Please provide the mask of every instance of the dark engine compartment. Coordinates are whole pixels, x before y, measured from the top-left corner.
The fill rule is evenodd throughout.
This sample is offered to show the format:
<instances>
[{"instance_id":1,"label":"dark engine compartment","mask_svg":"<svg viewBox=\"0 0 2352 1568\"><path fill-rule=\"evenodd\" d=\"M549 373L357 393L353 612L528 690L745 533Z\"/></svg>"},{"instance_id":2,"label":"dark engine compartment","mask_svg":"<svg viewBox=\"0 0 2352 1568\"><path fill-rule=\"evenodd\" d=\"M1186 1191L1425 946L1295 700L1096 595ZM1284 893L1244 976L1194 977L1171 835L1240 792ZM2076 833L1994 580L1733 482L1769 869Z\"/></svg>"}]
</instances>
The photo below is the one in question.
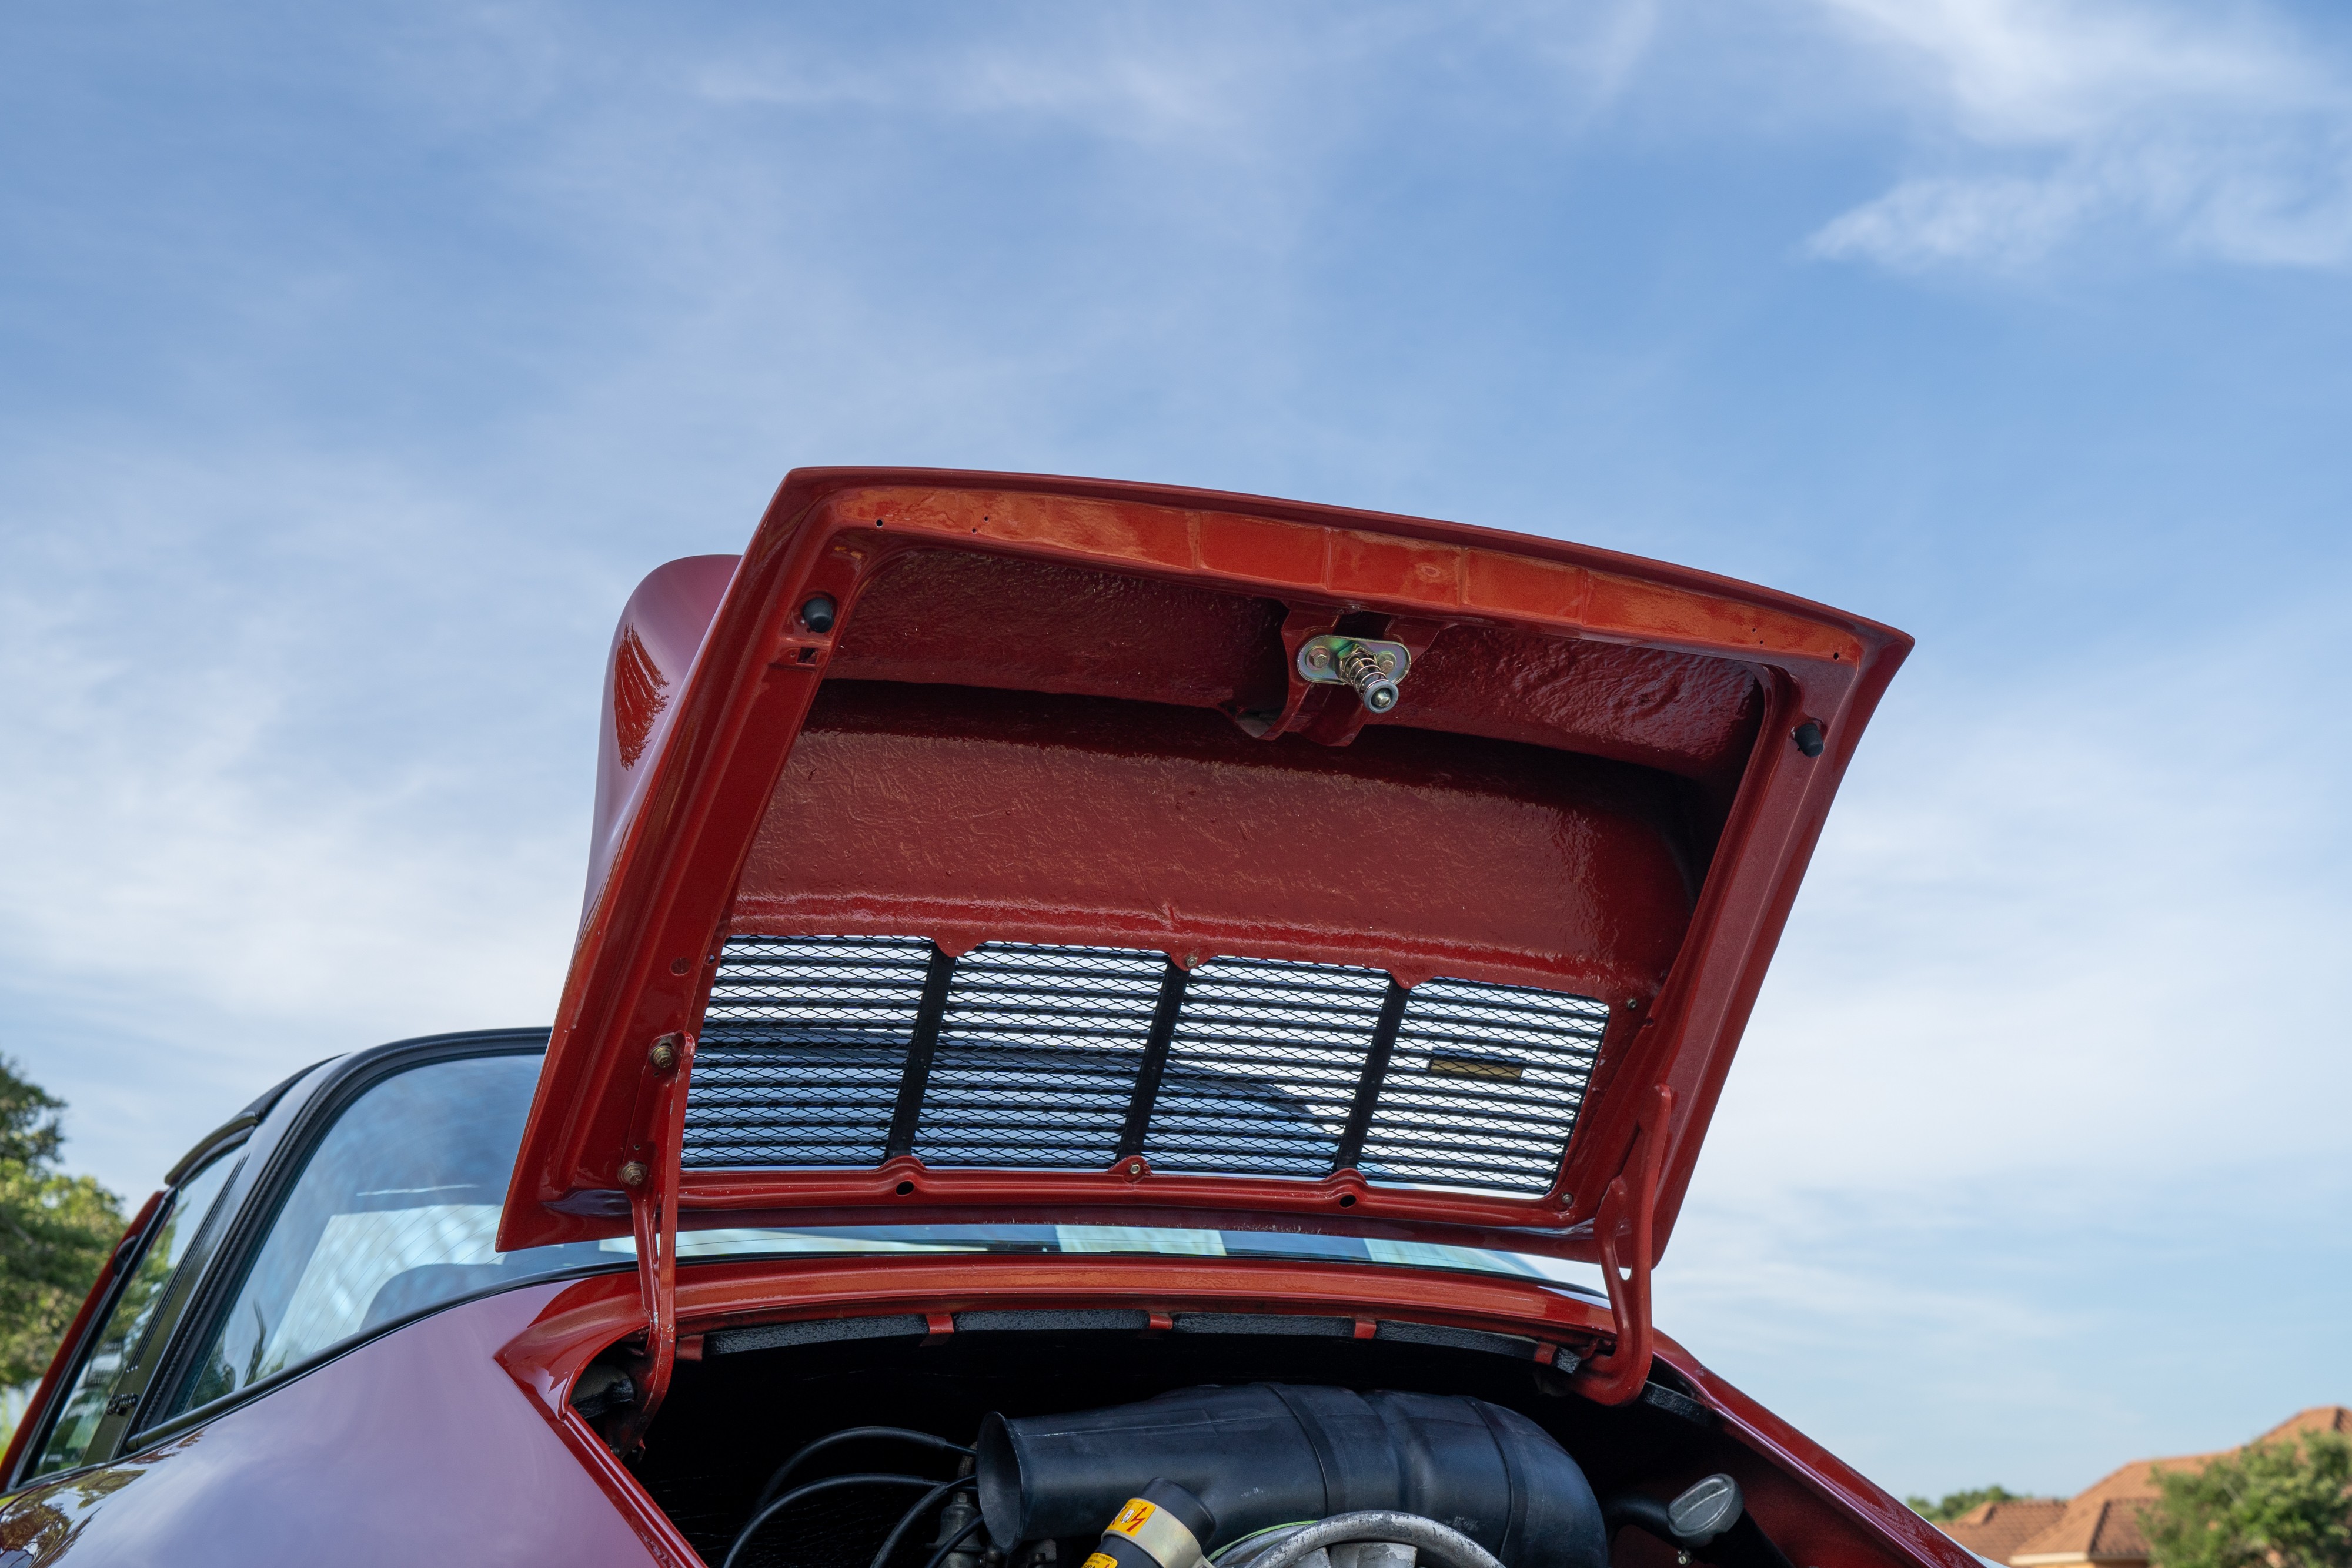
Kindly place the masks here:
<instances>
[{"instance_id":1,"label":"dark engine compartment","mask_svg":"<svg viewBox=\"0 0 2352 1568\"><path fill-rule=\"evenodd\" d=\"M1180 1315L1172 1331L1087 1325L1127 1313L959 1313L954 1333L921 1333L925 1320L848 1319L732 1330L709 1335L701 1360L681 1360L663 1410L630 1466L644 1488L712 1568L726 1563L744 1526L779 1497L830 1477L873 1474L896 1479L817 1488L767 1521L734 1552L735 1568L1154 1568L1103 1531L1126 1499L1173 1484L1180 1513L1207 1506L1209 1559L1233 1568L1259 1550L1255 1530L1317 1515L1298 1497L1322 1507L1446 1510L1508 1568L1670 1568L1695 1561L1728 1568L1790 1568L1790 1559L1744 1502L1789 1489L1662 1364L1640 1399L1618 1407L1595 1405L1511 1337L1383 1323L1381 1339L1358 1338L1346 1320L1215 1313ZM876 1436L824 1444L795 1464L782 1492L771 1488L781 1467L817 1439L863 1427L908 1428L942 1443ZM1306 1568L1402 1568L1412 1559L1335 1545ZM1061 1457L1073 1431L1092 1432L1078 1458ZM1419 1330L1426 1343L1385 1337L1389 1329ZM1033 1437L1016 1466L1011 1436Z\"/></svg>"}]
</instances>

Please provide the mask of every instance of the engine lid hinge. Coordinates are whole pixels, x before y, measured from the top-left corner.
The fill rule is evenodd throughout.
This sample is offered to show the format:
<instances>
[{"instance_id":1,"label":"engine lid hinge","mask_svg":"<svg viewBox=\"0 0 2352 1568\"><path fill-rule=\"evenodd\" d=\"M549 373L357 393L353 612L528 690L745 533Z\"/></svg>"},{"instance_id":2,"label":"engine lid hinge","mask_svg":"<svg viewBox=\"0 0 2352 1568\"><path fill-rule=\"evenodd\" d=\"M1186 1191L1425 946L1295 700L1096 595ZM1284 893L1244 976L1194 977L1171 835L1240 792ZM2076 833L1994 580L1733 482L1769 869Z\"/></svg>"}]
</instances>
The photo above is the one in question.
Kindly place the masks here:
<instances>
[{"instance_id":1,"label":"engine lid hinge","mask_svg":"<svg viewBox=\"0 0 2352 1568\"><path fill-rule=\"evenodd\" d=\"M647 1113L640 1124L645 1145L622 1166L622 1180L629 1195L642 1310L646 1320L644 1348L628 1368L635 1402L605 1428L607 1440L615 1452L625 1456L640 1446L667 1394L678 1353L676 1316L677 1199L681 1180L683 1126L695 1040L689 1033L663 1034L647 1051L645 1088L639 1098Z\"/></svg>"},{"instance_id":2,"label":"engine lid hinge","mask_svg":"<svg viewBox=\"0 0 2352 1568\"><path fill-rule=\"evenodd\" d=\"M1637 1119L1635 1138L1623 1166L1605 1190L1596 1216L1595 1229L1614 1329L1614 1345L1588 1358L1577 1373L1579 1391L1600 1404L1621 1405L1639 1396L1647 1380L1654 1347L1651 1292L1654 1217L1674 1098L1672 1088L1661 1083L1652 1089L1648 1105Z\"/></svg>"}]
</instances>

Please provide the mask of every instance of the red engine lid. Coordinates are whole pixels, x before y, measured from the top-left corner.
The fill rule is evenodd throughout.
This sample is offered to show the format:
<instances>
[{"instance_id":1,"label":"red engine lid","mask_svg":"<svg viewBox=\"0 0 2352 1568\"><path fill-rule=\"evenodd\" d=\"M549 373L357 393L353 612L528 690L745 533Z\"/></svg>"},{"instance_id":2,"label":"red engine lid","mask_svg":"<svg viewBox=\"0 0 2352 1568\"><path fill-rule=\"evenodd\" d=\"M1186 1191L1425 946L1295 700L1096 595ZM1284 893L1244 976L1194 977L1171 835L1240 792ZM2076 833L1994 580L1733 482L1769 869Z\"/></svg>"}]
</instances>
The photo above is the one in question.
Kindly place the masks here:
<instances>
[{"instance_id":1,"label":"red engine lid","mask_svg":"<svg viewBox=\"0 0 2352 1568\"><path fill-rule=\"evenodd\" d=\"M1909 638L1874 622L1702 573L1543 538L1263 498L1091 480L909 470L799 470L787 476L743 557L677 560L649 576L623 613L608 669L586 909L499 1235L502 1249L624 1233L648 1190L674 1196L672 1224L877 1224L988 1219L1309 1228L1595 1256L1591 1221L1647 1123L1666 1119L1643 1165L1654 1185L1648 1248L1662 1250L1729 1061L1842 772ZM1400 668L1394 707L1377 713L1316 653L1359 644Z\"/></svg>"}]
</instances>

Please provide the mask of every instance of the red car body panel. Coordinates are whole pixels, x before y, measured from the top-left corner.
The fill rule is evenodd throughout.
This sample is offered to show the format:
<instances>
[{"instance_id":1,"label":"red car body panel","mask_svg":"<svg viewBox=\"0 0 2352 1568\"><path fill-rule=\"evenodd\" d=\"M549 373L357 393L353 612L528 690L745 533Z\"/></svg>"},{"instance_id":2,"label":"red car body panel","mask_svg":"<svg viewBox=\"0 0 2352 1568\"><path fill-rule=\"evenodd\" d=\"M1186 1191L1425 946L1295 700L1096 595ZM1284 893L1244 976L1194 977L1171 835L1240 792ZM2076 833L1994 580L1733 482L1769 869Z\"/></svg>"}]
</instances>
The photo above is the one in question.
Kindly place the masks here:
<instances>
[{"instance_id":1,"label":"red car body panel","mask_svg":"<svg viewBox=\"0 0 2352 1568\"><path fill-rule=\"evenodd\" d=\"M786 478L740 563L701 557L656 572L625 611L611 665L586 911L499 1236L506 1249L620 1233L623 1198L651 1257L665 1228L755 1210L907 1221L958 1215L1293 1214L1338 1229L1462 1242L1509 1232L1517 1248L1597 1259L1592 1223L1647 1114L1667 1103L1647 1252L1663 1250L1730 1057L1845 761L1909 639L1876 623L1755 587L1583 547L1417 519L1229 495L1087 480L902 470L800 470ZM930 1170L910 1157L876 1170L679 1171L678 1142L693 1043L722 940L744 933L924 934L953 951L988 939L1085 943L1378 966L1408 984L1433 973L1588 991L1617 1004L1599 1072L1553 1191L1535 1199L1366 1184L1347 1171L1321 1181L1161 1175L1135 1161L1096 1171ZM1365 616L1423 655L1400 710L1370 722L1345 688L1307 686L1287 666L1302 638ZM1604 768L1611 758L1685 779L1721 812L1709 865L1675 867L1660 856L1656 806ZM1554 746L1568 782L1502 777L1459 788L1447 756L1499 738ZM1285 764L1246 728L1347 747ZM818 593L840 606L837 623L818 632L799 612ZM1824 748L1809 758L1789 737L1810 720ZM682 1048L666 1068L648 1051L673 1034Z\"/></svg>"},{"instance_id":2,"label":"red car body panel","mask_svg":"<svg viewBox=\"0 0 2352 1568\"><path fill-rule=\"evenodd\" d=\"M414 1566L420 1563L552 1563L695 1568L698 1560L575 1416L543 1402L500 1367L499 1353L534 1322L563 1286L541 1284L465 1303L368 1342L271 1393L132 1457L29 1487L0 1511L0 1552L16 1549L45 1563L70 1549L75 1563L239 1567L260 1562Z\"/></svg>"},{"instance_id":3,"label":"red car body panel","mask_svg":"<svg viewBox=\"0 0 2352 1568\"><path fill-rule=\"evenodd\" d=\"M573 1282L529 1286L454 1306L369 1342L255 1401L134 1456L26 1490L0 1509L0 1550L86 1564L174 1563L196 1568L270 1561L397 1566L434 1561L695 1565L700 1560L566 1400L572 1381L599 1352L643 1325L635 1278L613 1273ZM1349 1313L1563 1339L1606 1324L1599 1309L1528 1281L1360 1265L1178 1259L909 1256L887 1260L801 1260L698 1265L681 1277L677 1306L687 1340L730 1324L792 1317L921 1312L945 1330L960 1310L1120 1305L1152 1310ZM1656 1354L1696 1391L1753 1460L1734 1468L1758 1521L1802 1568L1980 1568L1958 1544L1706 1368L1678 1344L1661 1337ZM1670 1552L1633 1531L1619 1542L1616 1568L1668 1568Z\"/></svg>"}]
</instances>

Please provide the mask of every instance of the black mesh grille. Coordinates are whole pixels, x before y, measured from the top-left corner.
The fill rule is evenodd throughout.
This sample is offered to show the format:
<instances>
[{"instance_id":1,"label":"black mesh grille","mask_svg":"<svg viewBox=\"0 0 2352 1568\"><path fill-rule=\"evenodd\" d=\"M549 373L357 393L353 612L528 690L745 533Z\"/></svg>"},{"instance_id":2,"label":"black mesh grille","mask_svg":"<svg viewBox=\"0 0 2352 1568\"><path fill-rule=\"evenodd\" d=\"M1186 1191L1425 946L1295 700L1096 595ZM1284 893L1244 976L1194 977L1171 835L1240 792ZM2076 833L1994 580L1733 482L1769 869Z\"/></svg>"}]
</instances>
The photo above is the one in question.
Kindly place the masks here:
<instances>
[{"instance_id":1,"label":"black mesh grille","mask_svg":"<svg viewBox=\"0 0 2352 1568\"><path fill-rule=\"evenodd\" d=\"M1412 988L1364 1145L1363 1164L1400 1181L1451 1183L1465 1166L1490 1172L1494 1185L1514 1189L1548 1189L1564 1155L1567 1135L1580 1109L1607 1014L1605 1003L1547 990L1433 979Z\"/></svg>"},{"instance_id":2,"label":"black mesh grille","mask_svg":"<svg viewBox=\"0 0 2352 1568\"><path fill-rule=\"evenodd\" d=\"M1155 952L993 943L951 961L921 938L753 937L727 943L697 1051L686 1119L686 1166L866 1166L908 1151L936 1167L1098 1168L1139 1152L1163 1171L1318 1177L1352 1165L1370 1181L1540 1194L1551 1186L1580 1104L1608 1015L1601 1002L1542 989L1437 978L1406 991L1376 969L1221 957L1186 974Z\"/></svg>"},{"instance_id":3,"label":"black mesh grille","mask_svg":"<svg viewBox=\"0 0 2352 1568\"><path fill-rule=\"evenodd\" d=\"M1344 1124L1361 1082L1390 977L1369 969L1223 957L1194 971L1171 1042L1170 1071L1150 1122L1146 1151L1155 1166L1171 1171L1291 1176L1318 1178L1331 1172Z\"/></svg>"},{"instance_id":4,"label":"black mesh grille","mask_svg":"<svg viewBox=\"0 0 2352 1568\"><path fill-rule=\"evenodd\" d=\"M932 944L922 938L751 938L729 941L714 982L691 1079L682 1158L688 1168L757 1166L867 1166L881 1163L918 1011Z\"/></svg>"},{"instance_id":5,"label":"black mesh grille","mask_svg":"<svg viewBox=\"0 0 2352 1568\"><path fill-rule=\"evenodd\" d=\"M930 1166L1103 1166L1113 1159L1133 1094L1166 965L1163 956L1119 950L1005 945L982 946L958 961L943 1010L939 1044L912 1148Z\"/></svg>"}]
</instances>

